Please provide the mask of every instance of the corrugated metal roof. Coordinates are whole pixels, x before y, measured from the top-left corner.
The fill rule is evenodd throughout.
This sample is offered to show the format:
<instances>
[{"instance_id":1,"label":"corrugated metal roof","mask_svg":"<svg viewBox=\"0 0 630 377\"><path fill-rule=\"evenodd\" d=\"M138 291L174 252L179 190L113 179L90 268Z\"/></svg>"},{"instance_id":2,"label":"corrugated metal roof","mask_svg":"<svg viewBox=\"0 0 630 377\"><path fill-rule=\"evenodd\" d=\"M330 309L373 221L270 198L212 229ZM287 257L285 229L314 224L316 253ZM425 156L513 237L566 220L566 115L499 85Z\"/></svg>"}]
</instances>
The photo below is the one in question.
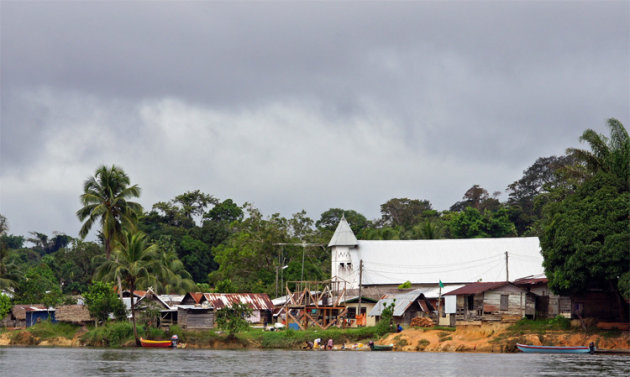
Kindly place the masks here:
<instances>
[{"instance_id":1,"label":"corrugated metal roof","mask_svg":"<svg viewBox=\"0 0 630 377\"><path fill-rule=\"evenodd\" d=\"M534 275L525 277L514 281L514 284L519 285L532 285L548 283L548 280L544 274L537 274L539 275Z\"/></svg>"},{"instance_id":2,"label":"corrugated metal roof","mask_svg":"<svg viewBox=\"0 0 630 377\"><path fill-rule=\"evenodd\" d=\"M427 240L398 240L358 241L358 247L350 249L350 255L353 266L358 266L361 259L364 265L362 280L363 286L376 285L397 285L409 280L413 284L437 284L440 280L444 283L458 284L479 281L495 281L506 278L505 251L509 256L509 276L520 277L543 273L540 244L538 237L515 237L507 238L457 239ZM359 275L358 267L347 277L352 287L358 287ZM335 244L331 239L331 247Z\"/></svg>"},{"instance_id":3,"label":"corrugated metal roof","mask_svg":"<svg viewBox=\"0 0 630 377\"><path fill-rule=\"evenodd\" d=\"M342 217L327 247L338 246L355 246L359 244L353 232L344 217Z\"/></svg>"},{"instance_id":4,"label":"corrugated metal roof","mask_svg":"<svg viewBox=\"0 0 630 377\"><path fill-rule=\"evenodd\" d=\"M374 308L367 314L370 316L380 316L384 308L394 302L394 311L393 315L396 317L402 316L409 306L414 302L420 297L423 296L422 289L416 289L411 291L404 293L394 295L390 295L378 301Z\"/></svg>"},{"instance_id":5,"label":"corrugated metal roof","mask_svg":"<svg viewBox=\"0 0 630 377\"><path fill-rule=\"evenodd\" d=\"M465 285L464 287L451 291L446 295L470 295L482 293L486 291L496 289L504 286L509 284L512 285L514 284L504 281L502 282L477 282Z\"/></svg>"},{"instance_id":6,"label":"corrugated metal roof","mask_svg":"<svg viewBox=\"0 0 630 377\"><path fill-rule=\"evenodd\" d=\"M178 305L183 300L184 296L185 295L178 295L166 294L164 295L158 295L159 298L164 302L171 306L176 305Z\"/></svg>"},{"instance_id":7,"label":"corrugated metal roof","mask_svg":"<svg viewBox=\"0 0 630 377\"><path fill-rule=\"evenodd\" d=\"M267 294L243 293L203 293L204 297L211 303L209 304L218 310L227 306L228 307L235 303L244 303L249 304L252 309L257 310L273 310L274 306L271 300Z\"/></svg>"}]
</instances>

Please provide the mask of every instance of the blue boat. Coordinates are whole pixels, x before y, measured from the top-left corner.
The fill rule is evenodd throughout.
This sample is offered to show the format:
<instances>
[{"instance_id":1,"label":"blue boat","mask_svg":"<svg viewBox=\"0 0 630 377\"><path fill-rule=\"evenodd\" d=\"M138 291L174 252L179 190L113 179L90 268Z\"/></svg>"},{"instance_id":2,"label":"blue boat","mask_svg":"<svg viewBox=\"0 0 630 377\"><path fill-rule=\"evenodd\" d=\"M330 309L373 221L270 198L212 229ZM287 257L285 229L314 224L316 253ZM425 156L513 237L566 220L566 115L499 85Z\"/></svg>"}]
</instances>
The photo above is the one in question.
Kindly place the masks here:
<instances>
[{"instance_id":1,"label":"blue boat","mask_svg":"<svg viewBox=\"0 0 630 377\"><path fill-rule=\"evenodd\" d=\"M570 347L558 346L545 346L525 345L516 343L516 345L519 350L525 353L563 353L567 354L586 353L594 353L594 346L591 342L591 346L574 346Z\"/></svg>"}]
</instances>

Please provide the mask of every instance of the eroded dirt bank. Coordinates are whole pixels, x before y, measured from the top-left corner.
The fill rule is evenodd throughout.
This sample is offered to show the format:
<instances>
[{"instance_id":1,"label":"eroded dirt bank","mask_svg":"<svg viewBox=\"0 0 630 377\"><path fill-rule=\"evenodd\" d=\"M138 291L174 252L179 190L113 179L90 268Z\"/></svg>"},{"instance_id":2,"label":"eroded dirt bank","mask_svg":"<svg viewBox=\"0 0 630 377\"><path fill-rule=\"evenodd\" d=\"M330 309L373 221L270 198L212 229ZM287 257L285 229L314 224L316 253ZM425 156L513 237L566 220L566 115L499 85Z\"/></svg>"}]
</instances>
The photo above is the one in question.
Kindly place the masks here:
<instances>
[{"instance_id":1,"label":"eroded dirt bank","mask_svg":"<svg viewBox=\"0 0 630 377\"><path fill-rule=\"evenodd\" d=\"M630 349L630 336L628 332L620 332L613 335L602 333L593 334L571 331L547 331L542 334L528 333L522 334L507 330L509 325L499 324L494 325L472 326L458 327L456 331L429 330L417 329L407 329L399 333L390 334L376 343L381 344L394 344L395 350L404 351L457 352L515 352L515 343L537 345L574 346L584 346L593 341L598 349L605 349L626 350Z\"/></svg>"},{"instance_id":2,"label":"eroded dirt bank","mask_svg":"<svg viewBox=\"0 0 630 377\"><path fill-rule=\"evenodd\" d=\"M577 332L573 330L565 331L547 331L543 333L523 333L510 331L507 325L496 324L492 325L458 327L456 331L452 331L428 329L406 329L400 333L393 333L375 342L379 344L394 344L394 350L398 351L413 352L423 351L434 352L516 352L515 343L520 343L540 345L582 346L594 342L598 349L619 350L630 350L630 336L629 332L605 333L599 333ZM84 346L80 338L84 331L77 332L72 339L61 337L41 339L26 331L10 331L0 334L0 346L34 346L79 347ZM192 342L182 345L187 348L228 349L242 348L256 349L261 348L260 344L253 342L241 342L215 340L206 344ZM131 341L123 345L132 347L136 343ZM352 349L354 344L345 344L346 349ZM337 344L334 349L340 349L341 345Z\"/></svg>"}]
</instances>

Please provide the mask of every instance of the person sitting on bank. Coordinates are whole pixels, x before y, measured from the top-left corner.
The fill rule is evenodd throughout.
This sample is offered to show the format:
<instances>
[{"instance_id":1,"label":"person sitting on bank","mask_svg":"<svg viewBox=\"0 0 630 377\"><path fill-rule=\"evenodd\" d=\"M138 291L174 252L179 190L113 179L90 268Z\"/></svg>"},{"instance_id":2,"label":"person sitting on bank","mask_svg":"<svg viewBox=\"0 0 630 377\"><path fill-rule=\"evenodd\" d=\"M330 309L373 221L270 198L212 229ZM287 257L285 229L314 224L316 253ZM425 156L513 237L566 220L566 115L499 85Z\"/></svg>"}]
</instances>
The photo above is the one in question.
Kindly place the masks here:
<instances>
[{"instance_id":1,"label":"person sitting on bank","mask_svg":"<svg viewBox=\"0 0 630 377\"><path fill-rule=\"evenodd\" d=\"M399 324L397 326L397 332L402 332L403 330L402 326Z\"/></svg>"}]
</instances>

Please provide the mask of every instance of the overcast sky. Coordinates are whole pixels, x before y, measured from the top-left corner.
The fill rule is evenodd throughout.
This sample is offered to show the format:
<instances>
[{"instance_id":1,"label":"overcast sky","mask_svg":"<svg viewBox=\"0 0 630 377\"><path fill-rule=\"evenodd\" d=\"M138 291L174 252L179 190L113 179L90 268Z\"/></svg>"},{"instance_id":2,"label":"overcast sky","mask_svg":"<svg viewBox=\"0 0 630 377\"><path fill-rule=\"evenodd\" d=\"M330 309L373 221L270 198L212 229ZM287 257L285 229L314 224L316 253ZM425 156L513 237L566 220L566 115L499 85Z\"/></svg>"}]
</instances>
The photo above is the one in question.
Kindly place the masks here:
<instances>
[{"instance_id":1,"label":"overcast sky","mask_svg":"<svg viewBox=\"0 0 630 377\"><path fill-rule=\"evenodd\" d=\"M81 224L76 217L83 182L102 164L121 166L143 190L140 201L148 210L156 201L166 201L183 192L197 189L222 199L251 202L267 215L277 212L287 216L304 209L315 220L328 208L355 209L371 219L379 217L380 205L395 196L430 200L436 210L446 210L474 184L502 193L539 157L563 154L567 147L580 147L579 136L589 127L607 135L606 118L616 117L628 128L630 116L630 1L550 2L261 2L22 2L2 0L1 6L1 132L0 213L8 218L11 233L26 235L30 231L76 235Z\"/></svg>"}]
</instances>

